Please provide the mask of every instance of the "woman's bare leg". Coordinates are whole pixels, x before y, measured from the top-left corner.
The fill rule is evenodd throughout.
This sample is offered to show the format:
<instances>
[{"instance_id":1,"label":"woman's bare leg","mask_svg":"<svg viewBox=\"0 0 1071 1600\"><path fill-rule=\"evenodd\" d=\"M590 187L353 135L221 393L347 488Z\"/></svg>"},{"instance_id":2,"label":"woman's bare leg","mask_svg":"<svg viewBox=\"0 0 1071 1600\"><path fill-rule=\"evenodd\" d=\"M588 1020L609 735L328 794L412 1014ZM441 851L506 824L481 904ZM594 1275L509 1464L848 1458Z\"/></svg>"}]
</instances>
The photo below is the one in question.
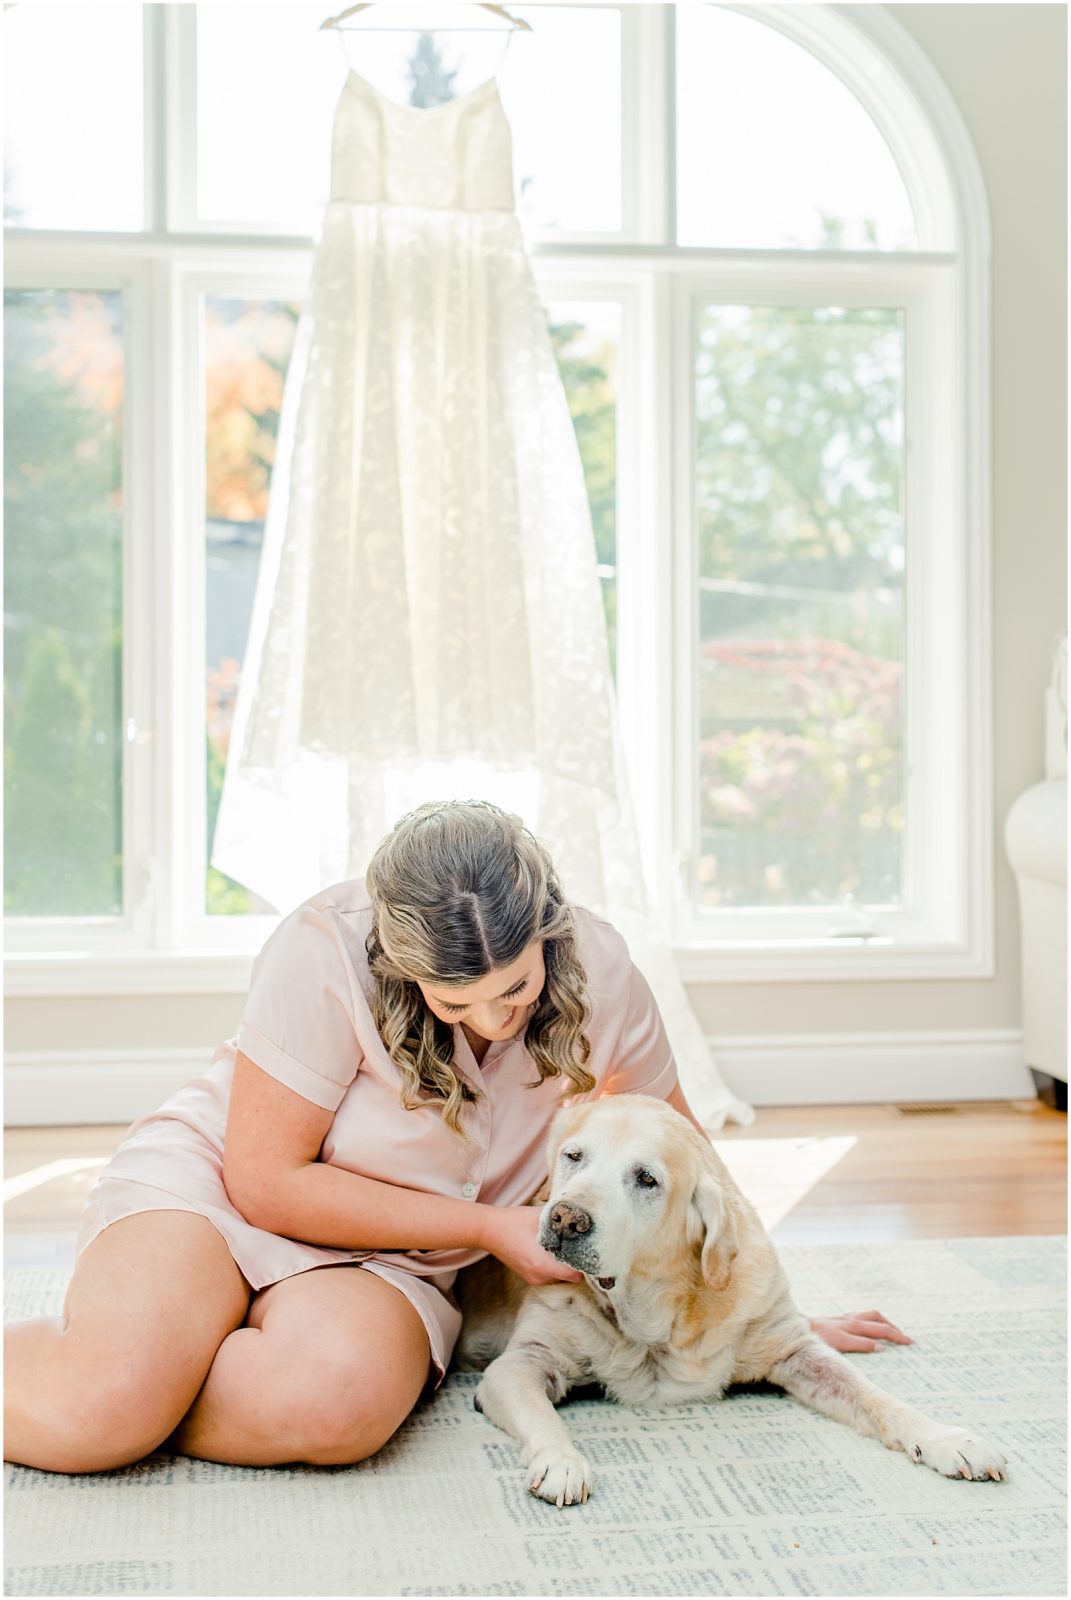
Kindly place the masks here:
<instances>
[{"instance_id":1,"label":"woman's bare leg","mask_svg":"<svg viewBox=\"0 0 1071 1600\"><path fill-rule=\"evenodd\" d=\"M312 1269L279 1281L253 1295L245 1325L223 1339L201 1391L166 1447L192 1456L243 1465L269 1465L297 1461L322 1465L356 1462L374 1453L397 1429L418 1400L429 1371L430 1341L418 1312L403 1293L383 1279L356 1266L342 1265Z\"/></svg>"},{"instance_id":2,"label":"woman's bare leg","mask_svg":"<svg viewBox=\"0 0 1071 1600\"><path fill-rule=\"evenodd\" d=\"M123 1218L106 1227L78 1257L61 1317L20 1320L5 1326L5 1459L48 1470L75 1473L106 1470L135 1462L158 1447L190 1407L224 1338L244 1320L251 1291L218 1230L203 1216L180 1210L153 1210Z\"/></svg>"}]
</instances>

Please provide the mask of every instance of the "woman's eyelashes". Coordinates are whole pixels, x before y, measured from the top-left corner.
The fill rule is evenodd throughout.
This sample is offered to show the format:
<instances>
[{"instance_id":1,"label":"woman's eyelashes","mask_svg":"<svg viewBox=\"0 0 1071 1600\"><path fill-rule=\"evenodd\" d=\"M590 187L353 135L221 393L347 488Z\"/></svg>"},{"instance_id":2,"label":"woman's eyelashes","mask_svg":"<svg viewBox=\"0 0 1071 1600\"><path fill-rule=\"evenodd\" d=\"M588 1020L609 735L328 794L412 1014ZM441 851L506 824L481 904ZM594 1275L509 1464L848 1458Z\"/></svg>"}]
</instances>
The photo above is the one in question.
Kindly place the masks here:
<instances>
[{"instance_id":1,"label":"woman's eyelashes","mask_svg":"<svg viewBox=\"0 0 1071 1600\"><path fill-rule=\"evenodd\" d=\"M524 980L518 987L513 990L507 992L502 998L511 999L519 998L527 986L528 980ZM457 1013L465 1011L467 1007L450 1005L440 1002L441 1009L452 1013Z\"/></svg>"}]
</instances>

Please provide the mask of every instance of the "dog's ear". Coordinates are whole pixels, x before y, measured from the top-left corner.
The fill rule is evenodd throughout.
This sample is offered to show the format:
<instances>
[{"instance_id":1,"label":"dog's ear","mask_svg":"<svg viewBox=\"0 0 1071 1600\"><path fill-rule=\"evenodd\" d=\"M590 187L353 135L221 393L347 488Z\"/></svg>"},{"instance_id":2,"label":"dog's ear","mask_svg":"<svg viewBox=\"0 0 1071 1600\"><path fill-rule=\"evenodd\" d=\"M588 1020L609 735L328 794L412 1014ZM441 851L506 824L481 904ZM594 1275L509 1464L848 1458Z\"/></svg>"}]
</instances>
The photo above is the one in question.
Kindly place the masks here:
<instances>
[{"instance_id":1,"label":"dog's ear","mask_svg":"<svg viewBox=\"0 0 1071 1600\"><path fill-rule=\"evenodd\" d=\"M738 1252L735 1219L726 1189L710 1169L705 1167L700 1169L689 1207L689 1237L701 1247L700 1265L704 1277L713 1289L721 1291L728 1287L732 1274L732 1264Z\"/></svg>"},{"instance_id":2,"label":"dog's ear","mask_svg":"<svg viewBox=\"0 0 1071 1600\"><path fill-rule=\"evenodd\" d=\"M549 1176L553 1172L557 1161L559 1149L575 1117L577 1107L567 1104L559 1107L550 1123L545 1140L545 1164ZM549 1197L549 1188L545 1197ZM548 1185L550 1180L548 1175Z\"/></svg>"}]
</instances>

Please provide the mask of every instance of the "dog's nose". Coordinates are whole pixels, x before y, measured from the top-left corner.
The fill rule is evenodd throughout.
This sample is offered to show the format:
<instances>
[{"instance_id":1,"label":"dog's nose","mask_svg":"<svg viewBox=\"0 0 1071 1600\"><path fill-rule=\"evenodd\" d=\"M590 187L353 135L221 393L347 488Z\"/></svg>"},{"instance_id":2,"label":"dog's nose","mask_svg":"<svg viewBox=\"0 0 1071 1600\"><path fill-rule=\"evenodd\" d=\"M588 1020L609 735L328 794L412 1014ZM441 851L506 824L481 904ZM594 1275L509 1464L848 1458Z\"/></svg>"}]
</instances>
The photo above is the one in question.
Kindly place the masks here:
<instances>
[{"instance_id":1,"label":"dog's nose","mask_svg":"<svg viewBox=\"0 0 1071 1600\"><path fill-rule=\"evenodd\" d=\"M553 1233L563 1239L570 1239L590 1231L593 1226L592 1218L582 1209L559 1202L553 1208L550 1215L550 1226Z\"/></svg>"}]
</instances>

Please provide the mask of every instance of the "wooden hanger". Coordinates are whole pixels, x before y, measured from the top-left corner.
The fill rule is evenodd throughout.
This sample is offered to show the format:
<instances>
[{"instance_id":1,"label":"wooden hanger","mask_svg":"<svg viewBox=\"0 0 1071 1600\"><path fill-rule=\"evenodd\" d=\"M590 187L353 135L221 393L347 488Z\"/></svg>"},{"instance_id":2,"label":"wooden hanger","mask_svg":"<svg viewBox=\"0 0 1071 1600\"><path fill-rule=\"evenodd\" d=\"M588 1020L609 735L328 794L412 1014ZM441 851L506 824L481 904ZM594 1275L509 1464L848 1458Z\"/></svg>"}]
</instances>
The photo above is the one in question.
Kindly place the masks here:
<instances>
[{"instance_id":1,"label":"wooden hanger","mask_svg":"<svg viewBox=\"0 0 1071 1600\"><path fill-rule=\"evenodd\" d=\"M480 3L480 9L486 9L508 21L512 30L532 31L531 25L527 20L513 16L502 6L490 3ZM363 3L353 5L335 17L326 19L320 26L320 31L335 28L348 17L368 8L375 0L363 0ZM441 29L419 30L407 29L401 31L472 31L470 30L445 28Z\"/></svg>"}]
</instances>

